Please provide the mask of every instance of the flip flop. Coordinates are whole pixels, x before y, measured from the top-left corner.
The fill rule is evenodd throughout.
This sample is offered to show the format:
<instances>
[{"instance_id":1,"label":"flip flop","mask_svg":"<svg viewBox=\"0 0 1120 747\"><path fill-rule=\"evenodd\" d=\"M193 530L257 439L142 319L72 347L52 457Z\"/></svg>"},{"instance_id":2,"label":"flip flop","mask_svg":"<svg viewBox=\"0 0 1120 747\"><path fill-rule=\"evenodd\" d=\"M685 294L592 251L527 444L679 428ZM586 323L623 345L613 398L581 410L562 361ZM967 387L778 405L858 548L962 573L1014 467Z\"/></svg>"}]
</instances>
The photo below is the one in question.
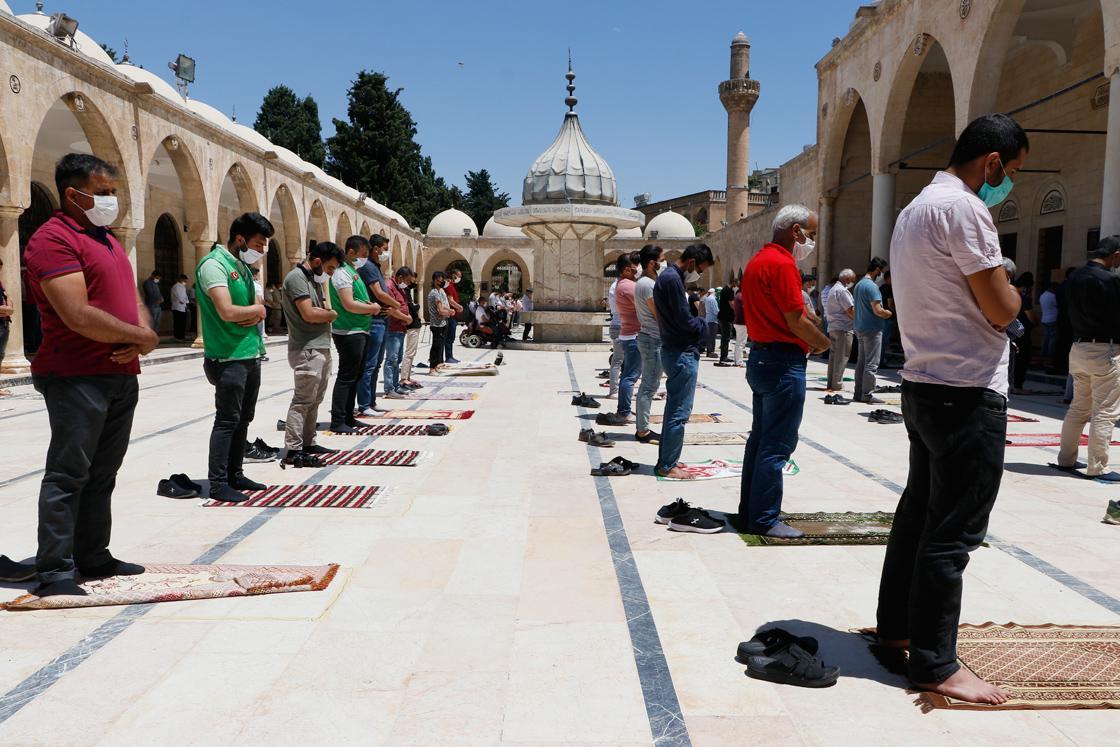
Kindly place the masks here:
<instances>
[{"instance_id":1,"label":"flip flop","mask_svg":"<svg viewBox=\"0 0 1120 747\"><path fill-rule=\"evenodd\" d=\"M616 464L628 470L633 471L639 469L641 465L631 461L621 456L618 456L611 460L610 464Z\"/></svg>"},{"instance_id":2,"label":"flip flop","mask_svg":"<svg viewBox=\"0 0 1120 747\"><path fill-rule=\"evenodd\" d=\"M589 473L593 476L611 477L614 476L626 476L631 474L631 470L624 467L620 464L615 462L601 463L599 468L592 468Z\"/></svg>"}]
</instances>

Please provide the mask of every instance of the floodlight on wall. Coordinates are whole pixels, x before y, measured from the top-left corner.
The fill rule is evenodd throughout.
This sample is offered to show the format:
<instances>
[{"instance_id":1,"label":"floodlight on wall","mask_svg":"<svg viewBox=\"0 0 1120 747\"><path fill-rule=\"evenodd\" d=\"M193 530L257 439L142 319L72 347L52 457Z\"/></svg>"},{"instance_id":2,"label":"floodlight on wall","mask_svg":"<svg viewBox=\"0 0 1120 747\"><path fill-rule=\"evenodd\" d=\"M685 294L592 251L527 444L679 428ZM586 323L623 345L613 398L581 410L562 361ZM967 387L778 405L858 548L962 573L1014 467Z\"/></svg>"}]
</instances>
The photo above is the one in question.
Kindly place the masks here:
<instances>
[{"instance_id":1,"label":"floodlight on wall","mask_svg":"<svg viewBox=\"0 0 1120 747\"><path fill-rule=\"evenodd\" d=\"M462 235L465 237L470 237L472 234L472 229L468 228L463 228L462 231Z\"/></svg>"},{"instance_id":2,"label":"floodlight on wall","mask_svg":"<svg viewBox=\"0 0 1120 747\"><path fill-rule=\"evenodd\" d=\"M195 82L195 71L196 63L195 59L180 53L174 62L168 62L168 67L172 70L175 77L179 91L185 98L189 84Z\"/></svg>"},{"instance_id":3,"label":"floodlight on wall","mask_svg":"<svg viewBox=\"0 0 1120 747\"><path fill-rule=\"evenodd\" d=\"M652 239L657 239L659 235L659 231L657 230L653 230L649 232L649 238Z\"/></svg>"},{"instance_id":4,"label":"floodlight on wall","mask_svg":"<svg viewBox=\"0 0 1120 747\"><path fill-rule=\"evenodd\" d=\"M74 46L74 38L80 22L64 13L60 12L52 15L48 24L47 31L50 34L57 40L67 44L72 47Z\"/></svg>"}]
</instances>

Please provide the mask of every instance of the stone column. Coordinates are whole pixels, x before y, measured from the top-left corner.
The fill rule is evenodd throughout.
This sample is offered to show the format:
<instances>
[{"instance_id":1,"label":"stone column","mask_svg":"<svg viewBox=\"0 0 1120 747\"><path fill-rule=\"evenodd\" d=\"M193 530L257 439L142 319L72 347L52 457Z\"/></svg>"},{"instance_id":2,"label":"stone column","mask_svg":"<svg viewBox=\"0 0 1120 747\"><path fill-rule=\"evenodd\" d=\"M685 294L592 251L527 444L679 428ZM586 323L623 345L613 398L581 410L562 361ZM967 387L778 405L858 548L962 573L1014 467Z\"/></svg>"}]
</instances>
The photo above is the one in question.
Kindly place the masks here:
<instances>
[{"instance_id":1,"label":"stone column","mask_svg":"<svg viewBox=\"0 0 1120 747\"><path fill-rule=\"evenodd\" d=\"M135 242L138 235L141 229L129 227L114 227L112 230L113 234L125 250L133 269L134 282L139 292L139 275Z\"/></svg>"},{"instance_id":2,"label":"stone column","mask_svg":"<svg viewBox=\"0 0 1120 747\"><path fill-rule=\"evenodd\" d=\"M894 208L896 175L892 173L875 173L873 177L871 249L871 257L880 257L889 262L889 248L894 225ZM857 272L861 272L864 268L854 268Z\"/></svg>"},{"instance_id":3,"label":"stone column","mask_svg":"<svg viewBox=\"0 0 1120 747\"><path fill-rule=\"evenodd\" d=\"M204 345L202 330L201 315L201 304L197 301L199 294L203 292L196 284L194 288L196 300L196 313L197 335L191 346L194 349L202 349ZM215 239L211 238L197 239L191 240L195 247L195 266L197 266L207 254L209 254L214 243ZM188 273L188 277L193 280L193 273Z\"/></svg>"},{"instance_id":4,"label":"stone column","mask_svg":"<svg viewBox=\"0 0 1120 747\"><path fill-rule=\"evenodd\" d=\"M1104 168L1104 179L1102 197L1101 236L1105 237L1120 234L1120 69L1111 74Z\"/></svg>"},{"instance_id":5,"label":"stone column","mask_svg":"<svg viewBox=\"0 0 1120 747\"><path fill-rule=\"evenodd\" d=\"M827 283L831 276L832 254L831 250L832 234L833 210L836 197L834 193L830 192L821 195L818 216L817 254L816 261L818 283Z\"/></svg>"},{"instance_id":6,"label":"stone column","mask_svg":"<svg viewBox=\"0 0 1120 747\"><path fill-rule=\"evenodd\" d=\"M0 273L0 278L5 288L9 303L15 308L9 324L9 337L0 373L7 374L27 373L31 368L24 352L23 325L18 220L24 208L0 205L0 256L3 260L4 266Z\"/></svg>"}]
</instances>

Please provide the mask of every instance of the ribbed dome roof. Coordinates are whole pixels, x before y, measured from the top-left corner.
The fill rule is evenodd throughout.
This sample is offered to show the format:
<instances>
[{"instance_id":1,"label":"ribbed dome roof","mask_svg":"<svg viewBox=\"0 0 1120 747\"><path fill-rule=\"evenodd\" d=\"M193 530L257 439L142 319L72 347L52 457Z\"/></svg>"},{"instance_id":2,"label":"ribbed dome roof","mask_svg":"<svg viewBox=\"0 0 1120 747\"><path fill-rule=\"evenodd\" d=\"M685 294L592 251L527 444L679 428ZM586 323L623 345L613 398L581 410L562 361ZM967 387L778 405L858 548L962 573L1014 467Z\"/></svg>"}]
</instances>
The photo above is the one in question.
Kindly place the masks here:
<instances>
[{"instance_id":1,"label":"ribbed dome roof","mask_svg":"<svg viewBox=\"0 0 1120 747\"><path fill-rule=\"evenodd\" d=\"M479 231L468 214L453 208L444 211L436 215L429 224L426 235L434 237L464 237L464 231L469 229L469 236L477 236Z\"/></svg>"},{"instance_id":2,"label":"ribbed dome roof","mask_svg":"<svg viewBox=\"0 0 1120 747\"><path fill-rule=\"evenodd\" d=\"M482 236L490 238L525 238L525 234L520 229L498 223L492 216L487 222L484 227Z\"/></svg>"},{"instance_id":3,"label":"ribbed dome roof","mask_svg":"<svg viewBox=\"0 0 1120 747\"><path fill-rule=\"evenodd\" d=\"M696 233L692 224L684 215L671 211L667 211L657 215L646 224L645 236L651 238L665 239L672 238L695 238ZM652 233L657 232L656 238Z\"/></svg>"},{"instance_id":4,"label":"ribbed dome roof","mask_svg":"<svg viewBox=\"0 0 1120 747\"><path fill-rule=\"evenodd\" d=\"M618 205L616 180L608 164L591 146L584 135L577 115L574 110L577 99L572 95L575 89L573 82L575 76L570 67L567 74L569 94L565 101L569 108L562 126L554 141L534 163L523 182L523 205L579 203Z\"/></svg>"}]
</instances>

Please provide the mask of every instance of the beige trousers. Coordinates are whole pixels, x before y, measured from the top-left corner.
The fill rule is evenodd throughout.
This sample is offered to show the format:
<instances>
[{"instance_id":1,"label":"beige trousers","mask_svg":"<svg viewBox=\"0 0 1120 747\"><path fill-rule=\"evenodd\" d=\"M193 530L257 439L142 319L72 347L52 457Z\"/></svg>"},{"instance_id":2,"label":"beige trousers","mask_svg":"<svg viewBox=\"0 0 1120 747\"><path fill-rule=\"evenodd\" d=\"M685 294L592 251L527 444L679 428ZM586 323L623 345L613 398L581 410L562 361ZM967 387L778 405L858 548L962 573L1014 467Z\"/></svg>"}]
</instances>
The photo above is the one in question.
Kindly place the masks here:
<instances>
[{"instance_id":1,"label":"beige trousers","mask_svg":"<svg viewBox=\"0 0 1120 747\"><path fill-rule=\"evenodd\" d=\"M405 345L400 374L401 381L411 380L412 367L415 356L417 352L421 329L418 328L405 330Z\"/></svg>"},{"instance_id":2,"label":"beige trousers","mask_svg":"<svg viewBox=\"0 0 1120 747\"><path fill-rule=\"evenodd\" d=\"M1078 343L1073 344L1069 359L1069 369L1074 385L1074 396L1063 423L1058 465L1071 466L1076 462L1081 434L1086 423L1090 425L1086 474L1093 476L1108 472L1110 443L1115 423L1120 416L1120 346L1107 343Z\"/></svg>"},{"instance_id":3,"label":"beige trousers","mask_svg":"<svg viewBox=\"0 0 1120 747\"><path fill-rule=\"evenodd\" d=\"M318 410L327 392L332 366L331 349L316 349L288 350L288 360L294 374L294 392L286 420L285 445L289 451L298 451L315 444Z\"/></svg>"}]
</instances>

